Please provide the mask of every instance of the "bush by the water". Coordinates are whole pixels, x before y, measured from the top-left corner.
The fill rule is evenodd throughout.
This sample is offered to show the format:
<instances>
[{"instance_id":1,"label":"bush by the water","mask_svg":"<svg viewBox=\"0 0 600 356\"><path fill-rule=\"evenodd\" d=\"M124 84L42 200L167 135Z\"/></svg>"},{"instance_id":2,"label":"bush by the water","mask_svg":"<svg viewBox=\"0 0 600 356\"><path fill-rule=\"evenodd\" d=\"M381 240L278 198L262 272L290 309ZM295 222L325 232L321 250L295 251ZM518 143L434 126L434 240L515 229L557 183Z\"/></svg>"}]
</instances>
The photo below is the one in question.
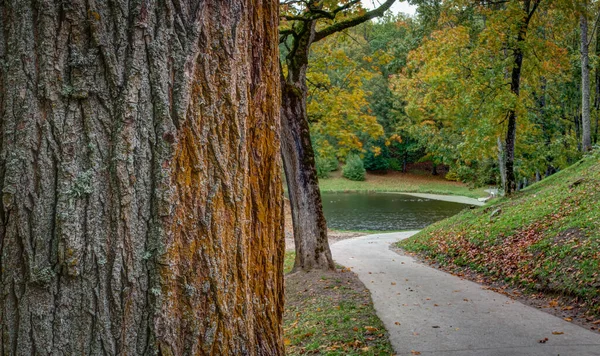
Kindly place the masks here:
<instances>
[{"instance_id":1,"label":"bush by the water","mask_svg":"<svg viewBox=\"0 0 600 356\"><path fill-rule=\"evenodd\" d=\"M326 156L316 155L315 160L316 169L318 178L329 178L329 173L338 169L338 160L334 155L330 156Z\"/></svg>"},{"instance_id":2,"label":"bush by the water","mask_svg":"<svg viewBox=\"0 0 600 356\"><path fill-rule=\"evenodd\" d=\"M350 180L357 181L365 181L366 171L363 162L359 156L355 154L350 154L346 160L346 165L342 169L342 175L346 178Z\"/></svg>"}]
</instances>

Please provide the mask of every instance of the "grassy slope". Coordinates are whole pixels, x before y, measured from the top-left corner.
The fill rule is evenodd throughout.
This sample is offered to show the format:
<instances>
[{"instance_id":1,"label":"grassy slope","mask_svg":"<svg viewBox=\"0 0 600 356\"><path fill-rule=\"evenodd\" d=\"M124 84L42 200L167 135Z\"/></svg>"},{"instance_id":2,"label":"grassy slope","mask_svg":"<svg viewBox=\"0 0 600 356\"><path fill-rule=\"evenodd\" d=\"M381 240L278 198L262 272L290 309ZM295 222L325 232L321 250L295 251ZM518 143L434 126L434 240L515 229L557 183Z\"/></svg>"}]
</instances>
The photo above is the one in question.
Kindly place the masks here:
<instances>
[{"instance_id":1,"label":"grassy slope","mask_svg":"<svg viewBox=\"0 0 600 356\"><path fill-rule=\"evenodd\" d=\"M366 181L361 182L351 181L342 177L340 172L332 172L332 177L325 179L320 179L319 184L321 192L369 191L378 192L404 192L427 193L454 195L461 195L475 198L487 196L483 189L471 189L463 183L448 181L441 177L435 177L426 175L410 174L404 174L397 172L393 172L383 175L379 175L367 173Z\"/></svg>"},{"instance_id":2,"label":"grassy slope","mask_svg":"<svg viewBox=\"0 0 600 356\"><path fill-rule=\"evenodd\" d=\"M467 267L477 272L525 289L571 297L578 300L586 309L595 314L600 314L600 152L596 152L569 168L519 193L512 199L502 199L489 206L464 212L427 228L412 238L399 244L403 249L417 253L455 270Z\"/></svg>"}]
</instances>

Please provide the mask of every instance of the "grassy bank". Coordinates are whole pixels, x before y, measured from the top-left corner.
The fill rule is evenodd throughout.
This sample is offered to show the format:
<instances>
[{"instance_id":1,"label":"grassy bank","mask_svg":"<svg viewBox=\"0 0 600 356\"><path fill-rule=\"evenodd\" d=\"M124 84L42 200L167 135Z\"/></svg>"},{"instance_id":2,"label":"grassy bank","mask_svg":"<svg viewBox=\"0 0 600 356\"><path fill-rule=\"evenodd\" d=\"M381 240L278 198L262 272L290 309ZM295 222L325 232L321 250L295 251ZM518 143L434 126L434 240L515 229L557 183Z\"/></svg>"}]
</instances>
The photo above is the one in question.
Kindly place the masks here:
<instances>
[{"instance_id":1,"label":"grassy bank","mask_svg":"<svg viewBox=\"0 0 600 356\"><path fill-rule=\"evenodd\" d=\"M497 281L517 287L524 291L562 298L571 303L562 310L577 308L589 315L600 315L600 153L596 153L565 170L519 193L513 199L502 199L483 208L469 210L427 228L417 235L400 243L399 247L416 253L454 272L475 271L479 277L484 276L492 282Z\"/></svg>"},{"instance_id":2,"label":"grassy bank","mask_svg":"<svg viewBox=\"0 0 600 356\"><path fill-rule=\"evenodd\" d=\"M346 270L334 272L325 272L297 273L286 275L285 286L284 339L286 346L286 354L291 355L311 354L330 355L392 355L393 351L383 324L375 314L369 292L353 272ZM290 271L293 265L294 253L291 251L286 253L285 265L286 273Z\"/></svg>"},{"instance_id":3,"label":"grassy bank","mask_svg":"<svg viewBox=\"0 0 600 356\"><path fill-rule=\"evenodd\" d=\"M466 185L462 183L449 181L439 176L422 175L416 174L393 172L383 175L379 175L367 173L366 180L361 182L351 181L342 177L340 172L332 172L332 177L318 180L321 192L369 191L376 192L403 192L426 193L452 195L460 195L475 198L487 196L483 188L471 189Z\"/></svg>"}]
</instances>

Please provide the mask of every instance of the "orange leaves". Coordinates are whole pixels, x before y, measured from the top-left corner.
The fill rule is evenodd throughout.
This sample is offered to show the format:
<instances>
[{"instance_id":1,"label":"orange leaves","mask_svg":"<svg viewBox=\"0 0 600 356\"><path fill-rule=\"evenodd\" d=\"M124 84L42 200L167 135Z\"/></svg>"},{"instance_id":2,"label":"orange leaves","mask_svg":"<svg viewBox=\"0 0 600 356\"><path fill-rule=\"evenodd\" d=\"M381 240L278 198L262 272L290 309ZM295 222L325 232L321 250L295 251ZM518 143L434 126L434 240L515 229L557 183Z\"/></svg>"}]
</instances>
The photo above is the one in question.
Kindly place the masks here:
<instances>
[{"instance_id":1,"label":"orange leaves","mask_svg":"<svg viewBox=\"0 0 600 356\"><path fill-rule=\"evenodd\" d=\"M366 332L373 333L374 333L378 331L378 329L374 327L370 326L364 326L364 329L368 331Z\"/></svg>"}]
</instances>

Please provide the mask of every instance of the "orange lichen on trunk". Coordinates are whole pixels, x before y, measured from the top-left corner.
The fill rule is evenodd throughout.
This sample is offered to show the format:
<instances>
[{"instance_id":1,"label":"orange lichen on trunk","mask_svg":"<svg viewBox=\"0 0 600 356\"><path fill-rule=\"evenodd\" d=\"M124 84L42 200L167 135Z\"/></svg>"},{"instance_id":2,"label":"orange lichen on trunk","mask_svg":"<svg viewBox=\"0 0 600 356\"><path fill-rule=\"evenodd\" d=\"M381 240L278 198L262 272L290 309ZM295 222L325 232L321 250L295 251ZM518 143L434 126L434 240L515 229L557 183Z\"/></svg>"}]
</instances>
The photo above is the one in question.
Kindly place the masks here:
<instances>
[{"instance_id":1,"label":"orange lichen on trunk","mask_svg":"<svg viewBox=\"0 0 600 356\"><path fill-rule=\"evenodd\" d=\"M168 225L166 251L159 274L162 286L160 298L162 307L159 319L165 334L184 335L182 339L164 341L162 348L174 354L281 354L281 318L283 307L283 285L282 270L284 253L281 172L279 153L279 92L278 71L276 38L277 28L275 19L271 18L272 25L263 24L259 21L239 21L233 38L225 20L206 31L209 38L219 39L225 51L213 52L213 46L202 48L196 63L187 120L180 127L174 156L170 165L174 204ZM260 12L277 10L276 3L255 1L259 5L249 5L250 11L241 15L261 20ZM178 316L169 322L164 321L174 315Z\"/></svg>"}]
</instances>

